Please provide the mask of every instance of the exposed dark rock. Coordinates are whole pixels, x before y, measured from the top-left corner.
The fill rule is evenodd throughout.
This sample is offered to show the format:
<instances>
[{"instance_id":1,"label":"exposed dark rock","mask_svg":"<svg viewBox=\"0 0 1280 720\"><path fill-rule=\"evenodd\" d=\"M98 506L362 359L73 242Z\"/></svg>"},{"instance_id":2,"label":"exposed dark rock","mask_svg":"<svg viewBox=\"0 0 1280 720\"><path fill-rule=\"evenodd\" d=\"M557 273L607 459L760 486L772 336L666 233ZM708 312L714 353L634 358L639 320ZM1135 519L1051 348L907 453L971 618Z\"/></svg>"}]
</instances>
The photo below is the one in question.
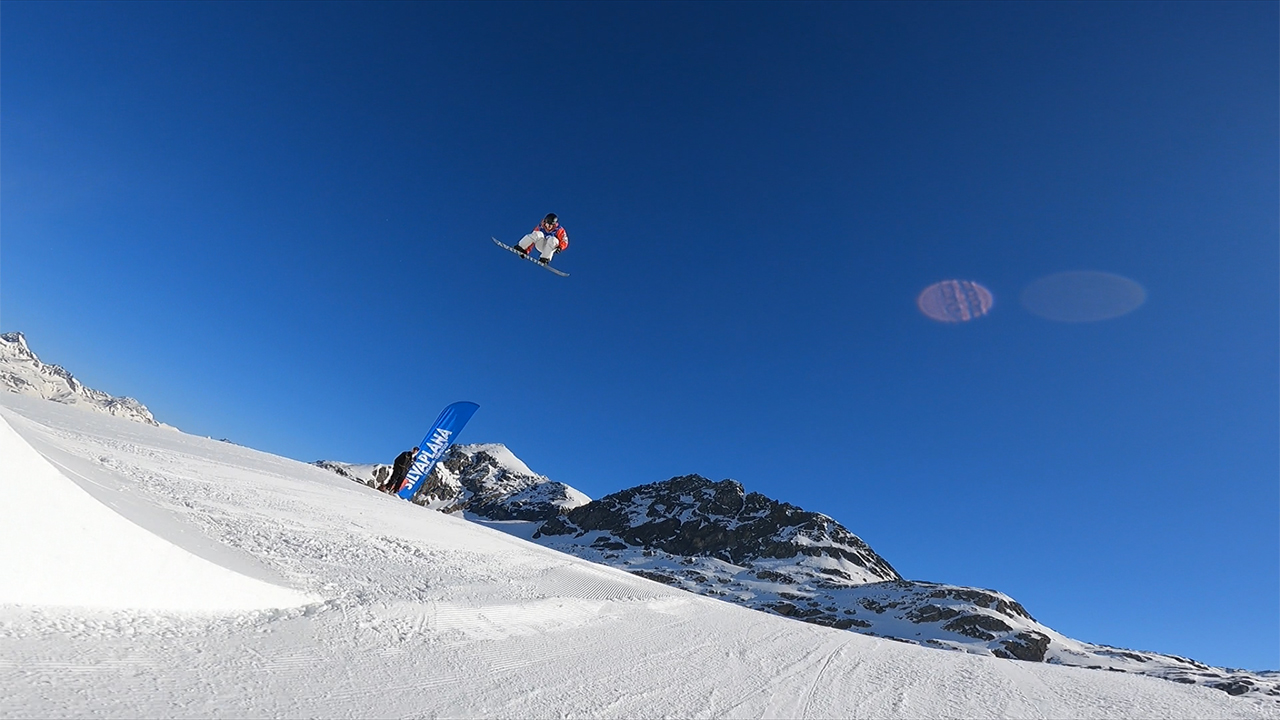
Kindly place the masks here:
<instances>
[{"instance_id":1,"label":"exposed dark rock","mask_svg":"<svg viewBox=\"0 0 1280 720\"><path fill-rule=\"evenodd\" d=\"M342 464L324 460L313 461L312 464L320 468L325 469L338 474L348 479L359 480L350 472ZM227 441L225 439L221 441Z\"/></svg>"},{"instance_id":2,"label":"exposed dark rock","mask_svg":"<svg viewBox=\"0 0 1280 720\"><path fill-rule=\"evenodd\" d=\"M1001 648L993 649L993 654L1010 659L1015 659L1034 662L1043 662L1050 644L1050 638L1042 633L1031 631L1024 631L1016 634L1013 638L1001 640Z\"/></svg>"},{"instance_id":3,"label":"exposed dark rock","mask_svg":"<svg viewBox=\"0 0 1280 720\"><path fill-rule=\"evenodd\" d=\"M932 604L928 604L921 607L916 608L906 614L905 617L912 622L921 623L929 623L947 621L961 614L961 611L953 608L940 606Z\"/></svg>"},{"instance_id":4,"label":"exposed dark rock","mask_svg":"<svg viewBox=\"0 0 1280 720\"><path fill-rule=\"evenodd\" d=\"M931 593L928 597L939 599L951 599L969 602L982 607L995 610L1004 615L1014 615L1033 620L1035 619L1017 602L1000 597L992 593L973 588L962 588L948 587L938 589Z\"/></svg>"},{"instance_id":5,"label":"exposed dark rock","mask_svg":"<svg viewBox=\"0 0 1280 720\"><path fill-rule=\"evenodd\" d=\"M538 531L540 535L563 535L573 531L604 531L630 546L660 550L675 555L709 557L740 565L762 559L788 559L798 557L832 557L866 568L872 576L888 580L901 579L895 570L860 539L829 517L770 499L758 493L746 493L740 484L731 480L715 482L694 474L621 491L565 512L563 518L549 518ZM848 574L837 570L830 574L848 579Z\"/></svg>"},{"instance_id":6,"label":"exposed dark rock","mask_svg":"<svg viewBox=\"0 0 1280 720\"><path fill-rule=\"evenodd\" d=\"M516 474L501 463L488 452L475 446L455 446L450 448L441 464L455 475L466 496L460 508L479 516L494 520L507 521L513 520L542 521L558 517L563 511L570 490L567 486L543 478ZM429 477L426 485L426 494L430 496L439 494L437 489L445 485L440 478Z\"/></svg>"},{"instance_id":7,"label":"exposed dark rock","mask_svg":"<svg viewBox=\"0 0 1280 720\"><path fill-rule=\"evenodd\" d=\"M1210 687L1224 691L1234 696L1242 695L1254 689L1254 684L1246 680L1235 680L1218 683L1213 683L1208 686Z\"/></svg>"},{"instance_id":8,"label":"exposed dark rock","mask_svg":"<svg viewBox=\"0 0 1280 720\"><path fill-rule=\"evenodd\" d=\"M798 609L795 605L785 602L778 602L767 605L767 607L780 615L791 617L797 613Z\"/></svg>"},{"instance_id":9,"label":"exposed dark rock","mask_svg":"<svg viewBox=\"0 0 1280 720\"><path fill-rule=\"evenodd\" d=\"M1144 656L1139 654L1125 651L1116 650L1111 653L1116 656L1122 657L1139 662L1147 662L1150 658Z\"/></svg>"},{"instance_id":10,"label":"exposed dark rock","mask_svg":"<svg viewBox=\"0 0 1280 720\"><path fill-rule=\"evenodd\" d=\"M821 622L818 619L826 617L820 609L810 608L801 608L787 602L777 602L766 605L767 608L780 615L808 621L826 625L831 623ZM833 622L841 622L839 621L833 619Z\"/></svg>"},{"instance_id":11,"label":"exposed dark rock","mask_svg":"<svg viewBox=\"0 0 1280 720\"><path fill-rule=\"evenodd\" d=\"M669 585L678 585L679 582L677 578L661 573L639 569L628 570L632 574L643 578Z\"/></svg>"},{"instance_id":12,"label":"exposed dark rock","mask_svg":"<svg viewBox=\"0 0 1280 720\"><path fill-rule=\"evenodd\" d=\"M562 535L570 535L582 532L581 529L569 522L563 517L558 516L545 521L532 536L536 539L544 535L549 535L553 536Z\"/></svg>"},{"instance_id":13,"label":"exposed dark rock","mask_svg":"<svg viewBox=\"0 0 1280 720\"><path fill-rule=\"evenodd\" d=\"M986 615L974 614L968 614L955 619L942 626L944 630L986 641L994 640L995 636L990 632L1007 632L1013 629L1009 625L995 617Z\"/></svg>"},{"instance_id":14,"label":"exposed dark rock","mask_svg":"<svg viewBox=\"0 0 1280 720\"><path fill-rule=\"evenodd\" d=\"M888 610L900 607L901 603L895 602L882 603L870 598L861 598L858 602L861 606L878 614L883 614Z\"/></svg>"}]
</instances>

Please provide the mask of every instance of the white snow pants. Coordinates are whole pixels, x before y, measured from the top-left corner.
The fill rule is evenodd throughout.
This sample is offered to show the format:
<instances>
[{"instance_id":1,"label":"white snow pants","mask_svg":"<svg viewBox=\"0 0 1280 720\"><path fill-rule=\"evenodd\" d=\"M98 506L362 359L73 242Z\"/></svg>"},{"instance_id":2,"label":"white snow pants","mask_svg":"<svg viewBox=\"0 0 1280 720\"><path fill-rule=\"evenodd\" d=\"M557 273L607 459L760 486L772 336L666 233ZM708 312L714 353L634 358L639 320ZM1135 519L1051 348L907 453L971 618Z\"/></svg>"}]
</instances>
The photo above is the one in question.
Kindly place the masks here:
<instances>
[{"instance_id":1,"label":"white snow pants","mask_svg":"<svg viewBox=\"0 0 1280 720\"><path fill-rule=\"evenodd\" d=\"M553 235L547 235L539 230L535 230L520 240L518 246L523 250L528 251L531 246L535 246L540 253L540 257L549 261L559 248L559 240Z\"/></svg>"}]
</instances>

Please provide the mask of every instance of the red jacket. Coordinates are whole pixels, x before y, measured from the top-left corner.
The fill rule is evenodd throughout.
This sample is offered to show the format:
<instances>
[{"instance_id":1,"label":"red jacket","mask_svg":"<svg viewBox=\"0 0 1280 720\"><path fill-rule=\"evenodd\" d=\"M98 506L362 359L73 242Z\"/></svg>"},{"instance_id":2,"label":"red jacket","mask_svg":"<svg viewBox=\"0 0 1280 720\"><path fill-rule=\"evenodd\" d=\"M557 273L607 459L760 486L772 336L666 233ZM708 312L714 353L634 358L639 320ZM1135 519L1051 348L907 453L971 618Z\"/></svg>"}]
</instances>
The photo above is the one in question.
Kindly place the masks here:
<instances>
[{"instance_id":1,"label":"red jacket","mask_svg":"<svg viewBox=\"0 0 1280 720\"><path fill-rule=\"evenodd\" d=\"M569 246L568 235L565 229L558 223L550 232L541 223L533 229L534 231L541 232L545 235L553 235L558 239L559 243L558 251L563 252Z\"/></svg>"}]
</instances>

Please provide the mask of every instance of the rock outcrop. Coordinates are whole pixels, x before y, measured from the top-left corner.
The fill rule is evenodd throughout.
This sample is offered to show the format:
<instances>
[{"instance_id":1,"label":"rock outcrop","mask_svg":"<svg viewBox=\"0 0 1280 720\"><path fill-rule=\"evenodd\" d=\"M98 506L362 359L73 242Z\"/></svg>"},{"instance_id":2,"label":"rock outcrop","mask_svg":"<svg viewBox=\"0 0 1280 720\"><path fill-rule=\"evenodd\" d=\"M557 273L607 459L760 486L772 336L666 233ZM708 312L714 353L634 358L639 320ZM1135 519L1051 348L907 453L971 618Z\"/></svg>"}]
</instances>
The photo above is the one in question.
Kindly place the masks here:
<instances>
[{"instance_id":1,"label":"rock outcrop","mask_svg":"<svg viewBox=\"0 0 1280 720\"><path fill-rule=\"evenodd\" d=\"M28 346L25 337L19 332L0 334L0 386L12 392L85 408L155 426L161 425L141 402L129 397L115 397L101 391L86 387L62 366L44 364Z\"/></svg>"}]
</instances>

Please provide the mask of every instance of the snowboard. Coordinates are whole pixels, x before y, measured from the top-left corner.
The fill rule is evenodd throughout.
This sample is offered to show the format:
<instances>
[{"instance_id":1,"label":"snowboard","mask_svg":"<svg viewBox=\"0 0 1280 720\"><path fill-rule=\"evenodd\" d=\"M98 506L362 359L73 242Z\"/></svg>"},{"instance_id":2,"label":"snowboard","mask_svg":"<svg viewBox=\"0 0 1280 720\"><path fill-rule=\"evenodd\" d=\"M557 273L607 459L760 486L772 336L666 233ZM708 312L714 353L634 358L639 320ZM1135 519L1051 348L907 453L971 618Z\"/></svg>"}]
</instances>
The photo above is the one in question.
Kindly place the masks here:
<instances>
[{"instance_id":1,"label":"snowboard","mask_svg":"<svg viewBox=\"0 0 1280 720\"><path fill-rule=\"evenodd\" d=\"M532 253L523 254L513 247L505 244L495 238L491 238L496 245L507 250L512 253L546 269L547 270L562 277L568 277L569 274L547 264L539 263Z\"/></svg>"}]
</instances>

